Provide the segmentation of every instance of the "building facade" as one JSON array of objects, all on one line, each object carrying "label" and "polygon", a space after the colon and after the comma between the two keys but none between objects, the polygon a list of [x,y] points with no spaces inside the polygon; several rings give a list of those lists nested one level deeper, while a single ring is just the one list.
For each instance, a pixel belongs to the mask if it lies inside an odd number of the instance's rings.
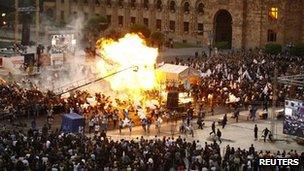
[{"label": "building facade", "polygon": [[166,38],[174,41],[183,42],[207,46],[219,42],[227,42],[231,48],[247,48],[261,47],[268,43],[278,43],[284,45],[291,43],[304,42],[304,0],[48,0],[44,5],[44,10],[52,15],[57,22],[63,21],[68,22],[78,16],[83,15],[87,20],[90,16],[97,15],[101,15],[106,16],[112,29],[128,29],[131,25],[136,23],[145,25],[153,31],[163,32],[166,36]]}]

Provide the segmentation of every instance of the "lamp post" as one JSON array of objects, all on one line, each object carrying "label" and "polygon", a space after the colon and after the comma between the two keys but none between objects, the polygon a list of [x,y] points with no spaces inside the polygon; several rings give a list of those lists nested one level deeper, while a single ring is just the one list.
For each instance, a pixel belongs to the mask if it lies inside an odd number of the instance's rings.
[{"label": "lamp post", "polygon": [[208,41],[209,55],[209,59],[211,56],[212,48],[213,34],[213,33],[210,29],[208,32],[208,39],[209,43]]},{"label": "lamp post", "polygon": [[165,44],[164,47],[166,47],[168,35],[169,34],[169,30],[167,24],[166,24],[164,28],[165,42],[164,40]]}]

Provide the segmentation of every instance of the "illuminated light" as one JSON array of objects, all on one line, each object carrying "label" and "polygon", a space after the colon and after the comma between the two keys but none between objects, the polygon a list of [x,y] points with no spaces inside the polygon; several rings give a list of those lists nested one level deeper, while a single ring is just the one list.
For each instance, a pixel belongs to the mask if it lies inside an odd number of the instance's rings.
[{"label": "illuminated light", "polygon": [[5,17],[6,15],[6,13],[2,13],[2,15],[0,16]]},{"label": "illuminated light", "polygon": [[276,7],[271,7],[269,10],[269,17],[274,20],[277,20],[278,18],[278,8]]},{"label": "illuminated light", "polygon": [[100,74],[103,76],[129,68],[136,65],[136,68],[126,70],[115,75],[107,78],[106,79],[110,84],[112,90],[127,93],[130,99],[132,99],[135,101],[142,101],[144,97],[141,92],[154,89],[158,86],[154,67],[156,63],[156,59],[158,55],[158,48],[152,48],[147,46],[145,40],[136,34],[126,34],[125,36],[117,41],[110,39],[103,39],[98,40],[97,45],[98,48],[102,57],[96,64],[97,70],[98,68]]},{"label": "illuminated light", "polygon": [[72,45],[76,45],[76,39],[73,39],[71,42]]},{"label": "illuminated light", "polygon": [[54,39],[52,39],[51,43],[53,46],[56,45],[56,40]]},{"label": "illuminated light", "polygon": [[5,21],[3,21],[3,25],[6,25],[8,23]]}]

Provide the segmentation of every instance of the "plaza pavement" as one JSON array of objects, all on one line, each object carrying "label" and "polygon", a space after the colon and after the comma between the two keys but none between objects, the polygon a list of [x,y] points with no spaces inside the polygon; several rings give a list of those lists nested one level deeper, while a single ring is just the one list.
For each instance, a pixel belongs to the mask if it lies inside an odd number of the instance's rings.
[{"label": "plaza pavement", "polygon": [[[247,115],[248,111],[242,111],[237,124],[231,116],[231,112],[228,116],[228,122],[227,126],[223,130],[220,125],[216,124],[216,131],[219,127],[222,133],[222,137],[223,141],[220,145],[223,153],[227,145],[229,145],[236,148],[240,147],[242,149],[248,149],[252,143],[257,150],[268,150],[273,152],[285,150],[288,151],[292,149],[300,152],[304,152],[304,147],[296,143],[290,136],[283,134],[283,127],[282,120],[275,120],[276,130],[274,137],[278,141],[272,142],[264,142],[262,138],[261,139],[263,129],[267,128],[270,129],[270,120],[247,121]],[[156,135],[159,137],[167,136],[165,137],[172,137],[172,128],[174,128],[174,132],[173,137],[176,138],[180,136],[183,138],[187,138],[188,141],[199,140],[199,144],[204,145],[205,142],[209,143],[213,142],[213,136],[208,134],[211,132],[211,125],[213,121],[216,121],[224,115],[216,115],[212,116],[207,116],[205,121],[205,125],[203,130],[197,129],[196,119],[191,122],[195,125],[194,138],[189,134],[179,134],[178,131],[181,121],[179,121],[175,124],[170,122],[169,123],[163,122],[161,129],[161,133],[157,135],[154,123],[150,129],[150,135],[144,132],[141,126],[133,127],[131,135],[128,129],[123,129],[120,135],[118,130],[114,130],[108,131],[107,135],[111,137],[111,139],[117,140],[124,139],[132,139],[143,136],[145,138],[152,139]],[[256,123],[259,129],[259,135],[258,133],[259,140],[255,141],[253,129]]]}]

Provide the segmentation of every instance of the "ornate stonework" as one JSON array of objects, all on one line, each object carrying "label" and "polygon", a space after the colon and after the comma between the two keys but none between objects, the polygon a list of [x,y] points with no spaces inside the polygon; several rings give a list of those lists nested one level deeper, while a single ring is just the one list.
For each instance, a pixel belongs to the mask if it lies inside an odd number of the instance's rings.
[{"label": "ornate stonework", "polygon": [[[148,27],[153,31],[159,31],[166,33],[167,37],[176,41],[186,41],[190,43],[208,45],[212,39],[213,43],[217,34],[221,34],[216,31],[217,23],[216,25],[217,16],[224,16],[217,14],[221,11],[227,11],[231,17],[232,38],[230,43],[232,48],[251,48],[264,46],[267,42],[275,42],[283,45],[292,42],[304,42],[304,0],[123,0],[119,3],[120,0],[55,0],[45,3],[45,9],[53,9],[54,17],[58,22],[62,20],[67,22],[77,15],[84,15],[86,18],[96,14],[111,17],[111,28],[116,29],[126,29],[131,26],[134,19],[136,23],[144,24],[144,20],[148,23]],[[278,17],[274,19],[269,17],[269,13],[271,9],[275,9],[273,15]],[[123,23],[119,24],[119,16],[123,16]],[[170,20],[172,24],[176,27],[170,31]],[[224,42],[228,38],[222,38]],[[199,30],[199,25],[203,26]],[[227,34],[223,28],[224,33]]]}]

